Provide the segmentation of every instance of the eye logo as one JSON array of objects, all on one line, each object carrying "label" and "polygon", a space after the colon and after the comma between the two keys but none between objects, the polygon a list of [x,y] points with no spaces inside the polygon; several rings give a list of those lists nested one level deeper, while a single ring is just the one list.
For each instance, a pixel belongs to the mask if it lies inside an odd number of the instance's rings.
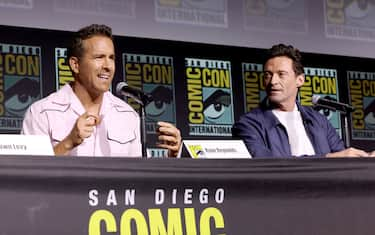
[{"label": "eye logo", "polygon": [[[322,107],[318,106],[314,107],[314,109],[318,111],[322,114],[328,119],[326,120],[331,120],[331,119],[333,115],[333,111],[332,111],[327,108]],[[329,96],[325,96],[324,99],[335,101],[337,101],[336,99]]]},{"label": "eye logo", "polygon": [[363,18],[365,17],[372,11],[373,7],[372,3],[369,1],[353,1],[348,5],[346,6],[345,10],[345,14],[350,17],[355,18]]},{"label": "eye logo", "polygon": [[207,123],[219,123],[221,118],[225,113],[231,103],[231,98],[230,93],[227,92],[222,90],[217,90],[209,96],[204,102],[204,111],[203,111],[205,119]]},{"label": "eye logo", "polygon": [[15,84],[5,91],[5,98],[6,96],[5,104],[6,110],[10,115],[15,116],[22,117],[26,110],[34,101],[38,99],[39,95],[39,82],[35,80],[28,78],[23,78],[15,83]]},{"label": "eye logo", "polygon": [[151,94],[153,98],[153,101],[149,103],[146,107],[146,113],[151,117],[158,117],[162,115],[166,112],[168,107],[171,103],[173,99],[173,96],[172,91],[170,88],[163,86],[157,86],[156,88],[152,90]]},{"label": "eye logo", "polygon": [[373,100],[364,110],[364,119],[367,126],[371,129],[375,129],[375,100]]}]

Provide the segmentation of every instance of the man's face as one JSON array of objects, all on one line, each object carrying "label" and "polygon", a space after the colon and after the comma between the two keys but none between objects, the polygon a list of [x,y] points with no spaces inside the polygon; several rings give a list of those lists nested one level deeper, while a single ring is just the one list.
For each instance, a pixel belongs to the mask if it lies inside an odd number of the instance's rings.
[{"label": "man's face", "polygon": [[83,48],[84,48],[82,56],[78,61],[75,67],[75,73],[79,76],[75,79],[82,84],[82,86],[86,88],[88,92],[95,95],[99,95],[109,90],[112,82],[115,70],[115,55],[113,42],[110,38],[103,36],[94,36],[94,37],[87,39],[83,41]]},{"label": "man's face", "polygon": [[293,69],[293,61],[289,58],[284,56],[280,56],[269,59],[266,63],[264,67],[264,83],[269,100],[275,105],[283,109],[293,108],[296,100],[296,96],[298,92],[298,88],[303,85],[304,79],[304,74],[296,75]]}]

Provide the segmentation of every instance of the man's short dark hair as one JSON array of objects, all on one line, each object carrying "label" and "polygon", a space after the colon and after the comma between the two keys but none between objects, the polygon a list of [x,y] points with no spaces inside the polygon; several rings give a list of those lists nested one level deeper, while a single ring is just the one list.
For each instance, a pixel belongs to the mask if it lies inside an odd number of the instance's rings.
[{"label": "man's short dark hair", "polygon": [[280,44],[272,46],[267,52],[264,64],[265,65],[267,61],[275,57],[284,56],[290,58],[293,62],[293,69],[296,74],[296,75],[300,75],[304,73],[304,69],[301,61],[302,57],[300,51],[296,48],[290,45]]},{"label": "man's short dark hair", "polygon": [[80,29],[79,31],[74,34],[73,39],[67,53],[68,59],[73,56],[79,58],[81,58],[84,49],[82,44],[83,40],[85,40],[90,38],[94,36],[104,36],[109,38],[113,41],[112,30],[109,26],[97,24],[93,24],[91,25],[90,25]]}]

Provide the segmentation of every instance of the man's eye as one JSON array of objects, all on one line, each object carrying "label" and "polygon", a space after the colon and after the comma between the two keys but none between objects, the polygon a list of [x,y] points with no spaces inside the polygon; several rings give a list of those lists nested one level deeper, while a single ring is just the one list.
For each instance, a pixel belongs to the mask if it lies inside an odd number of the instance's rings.
[{"label": "man's eye", "polygon": [[268,79],[272,78],[272,74],[267,72],[264,73],[264,78]]}]

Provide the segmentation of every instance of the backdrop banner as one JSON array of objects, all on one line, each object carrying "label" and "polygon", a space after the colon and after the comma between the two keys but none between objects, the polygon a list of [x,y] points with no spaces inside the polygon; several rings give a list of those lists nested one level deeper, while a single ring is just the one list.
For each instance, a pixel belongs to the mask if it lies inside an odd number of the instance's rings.
[{"label": "backdrop banner", "polygon": [[27,234],[31,235],[52,234],[88,234],[92,235],[107,234],[175,234],[200,235],[279,234],[329,235],[336,234],[373,234],[375,227],[375,159],[294,159],[280,160],[254,159],[244,160],[160,159],[94,158],[58,158],[31,156],[3,156],[0,160],[0,201],[1,215],[0,226],[1,234]]}]

